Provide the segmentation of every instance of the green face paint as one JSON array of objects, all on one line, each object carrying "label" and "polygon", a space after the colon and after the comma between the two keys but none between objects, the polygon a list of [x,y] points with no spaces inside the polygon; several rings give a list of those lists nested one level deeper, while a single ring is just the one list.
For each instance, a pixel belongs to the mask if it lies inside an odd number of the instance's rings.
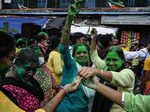
[{"label": "green face paint", "polygon": [[10,65],[6,65],[8,64],[0,66],[0,79],[2,79],[6,76],[5,75],[8,71],[10,67]]},{"label": "green face paint", "polygon": [[[26,80],[30,78],[33,74],[32,75],[33,72],[31,68],[31,63],[30,62],[26,62],[26,64],[21,66],[17,66],[16,69],[17,76],[22,80],[26,79],[24,80]],[[27,78],[25,77],[30,76]]]},{"label": "green face paint", "polygon": [[74,58],[81,66],[85,66],[88,62],[89,59],[88,52],[87,48],[83,45],[84,46],[80,46],[76,49],[75,53],[75,57]]},{"label": "green face paint", "polygon": [[16,68],[16,72],[18,76],[22,79],[23,79],[24,74],[25,76],[25,71],[24,67],[20,66]]},{"label": "green face paint", "polygon": [[108,70],[113,71],[115,71],[119,69],[119,67],[120,69],[123,63],[121,59],[115,51],[110,51],[112,52],[108,52],[107,56],[106,54],[106,60],[105,58],[106,62],[107,67],[108,65]]}]

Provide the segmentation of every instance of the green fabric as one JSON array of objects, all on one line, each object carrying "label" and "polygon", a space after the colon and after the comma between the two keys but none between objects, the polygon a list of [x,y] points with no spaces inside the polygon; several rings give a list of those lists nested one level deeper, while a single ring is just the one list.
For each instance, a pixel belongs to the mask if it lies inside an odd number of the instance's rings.
[{"label": "green fabric", "polygon": [[40,32],[39,35],[45,35],[43,36],[48,37],[48,34],[45,32]]},{"label": "green fabric", "polygon": [[146,96],[140,95],[136,95],[135,97],[135,95],[131,93],[126,93],[125,91],[124,95],[123,108],[128,112],[150,112],[150,104],[149,106],[150,99],[150,95],[144,95]]},{"label": "green fabric", "polygon": [[124,6],[124,2],[123,2],[120,0],[116,1],[112,0],[106,0],[109,2],[113,4],[114,5],[120,6]]},{"label": "green fabric", "polygon": [[33,48],[35,51],[39,56],[42,55],[42,52],[39,46],[34,46],[34,48]]},{"label": "green fabric", "polygon": [[135,76],[132,70],[128,69],[124,69],[119,72],[112,71],[112,79],[111,84],[112,84],[117,87],[118,87],[118,90],[121,91],[133,92],[135,79]]}]

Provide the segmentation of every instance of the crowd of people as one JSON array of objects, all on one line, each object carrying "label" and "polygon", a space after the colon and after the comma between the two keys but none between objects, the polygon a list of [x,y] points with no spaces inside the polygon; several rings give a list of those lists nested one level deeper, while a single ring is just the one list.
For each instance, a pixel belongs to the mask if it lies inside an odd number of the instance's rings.
[{"label": "crowd of people", "polygon": [[[149,56],[150,46],[149,44],[143,48],[133,51],[126,51],[123,49],[123,45],[120,45],[116,37],[111,34],[97,34],[97,30],[93,28],[90,35],[88,35],[78,32],[72,34],[70,33],[72,22],[80,10],[82,0],[78,0],[68,8],[68,15],[66,18],[64,26],[62,29],[51,29],[48,33],[42,30],[32,37],[28,38],[19,36],[13,37],[7,32],[0,31],[0,110],[3,112],[149,112],[150,107],[148,102],[150,98],[150,60]],[[144,64],[134,63],[137,61]]]}]

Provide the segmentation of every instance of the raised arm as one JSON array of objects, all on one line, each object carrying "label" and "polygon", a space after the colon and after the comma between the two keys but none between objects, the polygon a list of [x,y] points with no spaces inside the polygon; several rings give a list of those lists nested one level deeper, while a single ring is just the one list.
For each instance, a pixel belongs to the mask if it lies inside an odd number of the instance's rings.
[{"label": "raised arm", "polygon": [[98,55],[97,48],[97,44],[96,40],[97,36],[97,31],[94,27],[91,32],[91,36],[92,40],[91,39],[90,53],[91,60],[96,67],[96,68],[101,69],[102,69],[106,70],[107,68],[104,60],[101,59]]},{"label": "raised arm", "polygon": [[96,43],[97,31],[94,27],[91,32],[91,38],[92,38],[91,42],[91,46],[90,47],[91,51],[96,50]]},{"label": "raised arm", "polygon": [[68,15],[66,19],[65,25],[63,29],[62,35],[61,42],[64,46],[68,46],[69,45],[69,41],[71,26],[72,22],[76,15],[76,13],[77,15],[80,11],[82,0],[76,0],[74,4],[70,5],[68,9]]}]

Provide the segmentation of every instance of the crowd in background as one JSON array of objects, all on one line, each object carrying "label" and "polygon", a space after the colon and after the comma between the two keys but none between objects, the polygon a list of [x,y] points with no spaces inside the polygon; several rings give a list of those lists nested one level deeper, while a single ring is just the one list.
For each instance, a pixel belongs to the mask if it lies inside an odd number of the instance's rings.
[{"label": "crowd in background", "polygon": [[[148,105],[150,90],[150,56],[149,58],[150,45],[142,46],[142,47],[136,43],[133,51],[125,51],[125,45],[120,44],[116,37],[112,34],[97,34],[96,29],[92,29],[91,34],[89,35],[78,32],[71,34],[70,31],[71,24],[75,16],[79,11],[78,4],[77,4],[76,10],[69,8],[69,14],[66,18],[64,27],[60,29],[53,28],[47,31],[43,29],[30,37],[23,37],[19,34],[12,36],[6,32],[0,32],[0,100],[0,109],[3,112],[25,112],[23,111],[32,112],[54,112],[52,111],[61,112],[127,112],[148,112],[150,108]],[[140,94],[142,95],[135,95]]]}]

